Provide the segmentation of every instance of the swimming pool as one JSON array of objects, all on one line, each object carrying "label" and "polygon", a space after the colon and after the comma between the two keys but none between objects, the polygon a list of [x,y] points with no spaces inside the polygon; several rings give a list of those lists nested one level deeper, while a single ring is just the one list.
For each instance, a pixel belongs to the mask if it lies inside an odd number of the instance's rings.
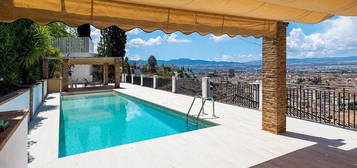
[{"label": "swimming pool", "polygon": [[198,126],[192,122],[186,123],[186,116],[179,112],[117,92],[106,92],[104,93],[87,94],[64,96],[61,97],[60,127],[59,144],[59,157],[63,157],[95,150],[141,141],[180,133],[217,125],[208,121],[200,120]]}]

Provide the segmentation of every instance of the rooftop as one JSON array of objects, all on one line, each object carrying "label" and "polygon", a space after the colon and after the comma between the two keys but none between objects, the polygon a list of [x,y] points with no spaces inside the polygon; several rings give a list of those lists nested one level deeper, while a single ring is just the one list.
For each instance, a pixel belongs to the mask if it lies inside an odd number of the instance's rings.
[{"label": "rooftop", "polygon": [[[287,132],[281,135],[275,135],[261,130],[261,112],[236,106],[219,103],[216,103],[216,113],[220,118],[212,118],[211,114],[201,117],[221,125],[180,134],[173,135],[114,147],[75,155],[62,158],[58,158],[58,142],[60,93],[49,94],[44,105],[38,115],[31,124],[29,135],[29,153],[35,159],[29,164],[29,168],[81,167],[92,168],[121,167],[217,167],[231,168],[244,167],[336,167],[340,168],[357,166],[357,136],[356,131],[339,128],[294,118],[287,117]],[[120,89],[114,90],[173,109],[186,113],[193,97],[130,84],[122,83]],[[205,109],[209,114],[212,110],[209,104]],[[197,104],[191,112],[199,112]]]}]

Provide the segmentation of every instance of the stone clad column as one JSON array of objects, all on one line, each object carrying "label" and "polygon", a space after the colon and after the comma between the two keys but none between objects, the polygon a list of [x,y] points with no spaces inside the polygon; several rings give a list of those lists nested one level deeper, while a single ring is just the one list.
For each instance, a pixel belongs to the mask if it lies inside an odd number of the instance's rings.
[{"label": "stone clad column", "polygon": [[103,83],[104,85],[108,85],[109,78],[108,77],[109,71],[109,67],[108,63],[104,63],[106,64],[103,64]]},{"label": "stone clad column", "polygon": [[43,75],[43,79],[48,79],[49,78],[49,74],[48,69],[49,65],[47,64],[49,64],[49,60],[46,58],[44,58],[43,61],[42,67]]},{"label": "stone clad column", "polygon": [[272,38],[268,37],[264,37],[263,40],[262,68],[262,122],[262,129],[275,134],[278,134],[286,132],[286,107],[287,103],[286,94],[286,29],[287,23],[278,22],[277,29],[277,35]]},{"label": "stone clad column", "polygon": [[67,59],[63,59],[62,66],[62,91],[66,91],[64,92],[68,91],[68,79],[70,68],[68,62],[70,61]]},{"label": "stone clad column", "polygon": [[121,58],[117,58],[114,60],[115,74],[115,88],[120,88],[120,84],[121,72]]}]

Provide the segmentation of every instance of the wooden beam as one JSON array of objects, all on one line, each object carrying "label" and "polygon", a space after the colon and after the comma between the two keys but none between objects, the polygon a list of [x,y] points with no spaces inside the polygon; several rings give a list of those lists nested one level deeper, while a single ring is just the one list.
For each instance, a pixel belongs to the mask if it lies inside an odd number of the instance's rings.
[{"label": "wooden beam", "polygon": [[110,64],[114,64],[114,59],[116,58],[69,58],[69,65],[99,65]]}]

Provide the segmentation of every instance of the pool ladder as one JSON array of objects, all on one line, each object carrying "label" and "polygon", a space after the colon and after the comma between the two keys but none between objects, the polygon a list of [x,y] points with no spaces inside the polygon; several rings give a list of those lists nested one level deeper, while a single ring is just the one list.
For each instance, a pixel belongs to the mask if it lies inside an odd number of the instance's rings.
[{"label": "pool ladder", "polygon": [[198,121],[201,114],[203,114],[207,115],[208,114],[204,112],[204,106],[207,100],[211,100],[212,102],[213,108],[213,112],[212,116],[216,118],[218,118],[218,116],[216,116],[215,111],[214,99],[211,97],[209,97],[205,98],[200,95],[196,95],[193,100],[188,111],[186,115],[186,123],[188,127],[189,123],[189,117],[190,117],[189,115],[193,106],[195,101],[196,101],[197,98],[201,98],[202,102],[202,104],[199,112],[197,116],[196,117],[196,126],[198,126]]}]

